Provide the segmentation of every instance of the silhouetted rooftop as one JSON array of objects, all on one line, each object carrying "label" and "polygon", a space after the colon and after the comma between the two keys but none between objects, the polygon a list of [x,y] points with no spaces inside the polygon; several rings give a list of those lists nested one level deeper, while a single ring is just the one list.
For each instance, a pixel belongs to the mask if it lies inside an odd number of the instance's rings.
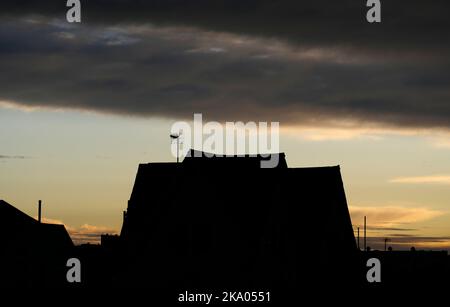
[{"label": "silhouetted rooftop", "polygon": [[[140,280],[140,275],[152,274],[156,281],[169,282],[173,279],[180,279],[193,284],[209,281],[213,284],[237,285],[241,282],[253,285],[260,283],[277,281],[287,284],[291,282],[288,276],[307,276],[320,279],[329,272],[319,272],[328,261],[342,260],[341,266],[335,270],[344,269],[357,250],[339,167],[288,168],[284,153],[277,154],[280,162],[277,168],[261,168],[261,156],[223,156],[207,157],[204,153],[192,153],[180,163],[156,163],[140,164],[122,226],[121,239],[133,254],[132,260],[136,267],[130,271],[130,279]],[[141,266],[148,261],[159,264],[145,273]],[[190,279],[182,279],[189,274],[191,268],[195,268],[195,276]],[[308,264],[302,270],[298,270],[298,263]],[[261,270],[263,266],[271,271]]]},{"label": "silhouetted rooftop", "polygon": [[73,244],[71,239],[66,230],[64,225],[44,223],[40,223],[35,219],[26,214],[5,201],[0,199],[0,230],[10,234],[7,240],[10,244],[20,244],[24,245],[29,244],[52,244],[52,242],[61,246],[72,246]]},{"label": "silhouetted rooftop", "polygon": [[287,168],[287,164],[285,158],[285,153],[258,154],[232,155],[220,155],[193,150],[191,149],[186,156],[182,163],[185,166],[198,166],[216,168],[230,168],[234,169],[239,168],[261,168],[261,162],[270,160],[273,158],[278,158],[278,163],[276,168]]}]

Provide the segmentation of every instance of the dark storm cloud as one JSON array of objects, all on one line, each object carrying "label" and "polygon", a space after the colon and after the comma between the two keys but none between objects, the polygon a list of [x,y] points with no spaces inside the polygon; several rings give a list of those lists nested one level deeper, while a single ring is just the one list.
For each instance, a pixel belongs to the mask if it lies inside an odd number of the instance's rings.
[{"label": "dark storm cloud", "polygon": [[449,5],[444,1],[383,1],[382,24],[368,24],[365,20],[365,1],[217,1],[213,0],[193,1],[111,1],[91,0],[82,2],[83,21],[81,25],[70,25],[63,21],[66,1],[8,1],[3,5],[0,32],[0,99],[28,106],[42,106],[85,109],[109,113],[190,118],[192,113],[201,112],[210,118],[232,120],[271,120],[310,125],[346,121],[380,123],[393,126],[450,128],[450,99],[449,44],[450,20],[447,15]]},{"label": "dark storm cloud", "polygon": [[[164,0],[90,0],[82,2],[83,20],[88,23],[122,24],[150,23],[164,25],[181,25],[194,26],[211,30],[285,39],[289,41],[303,44],[372,47],[392,49],[401,46],[417,48],[420,44],[435,47],[449,46],[449,40],[445,39],[450,23],[448,16],[449,1],[439,0],[430,1],[410,0],[382,1],[382,23],[375,25],[366,23],[365,17],[367,9],[365,0],[343,0],[339,1],[327,0],[304,1],[300,0],[283,0],[279,1],[267,0]],[[2,4],[2,14],[12,16],[36,13],[59,18],[65,17],[65,0],[13,0]]]}]

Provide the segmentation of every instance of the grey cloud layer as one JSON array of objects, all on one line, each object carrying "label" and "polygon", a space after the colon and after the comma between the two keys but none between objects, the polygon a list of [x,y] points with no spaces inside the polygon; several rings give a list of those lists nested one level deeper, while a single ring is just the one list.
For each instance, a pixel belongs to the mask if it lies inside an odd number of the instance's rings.
[{"label": "grey cloud layer", "polygon": [[[447,58],[450,40],[444,38],[449,32],[449,21],[444,16],[445,2],[438,1],[422,6],[413,1],[383,6],[384,20],[381,25],[369,25],[364,20],[365,6],[357,1],[340,1],[315,3],[264,1],[192,1],[182,6],[176,1],[124,1],[115,0],[113,5],[100,1],[89,1],[83,8],[84,20],[81,26],[73,26],[54,18],[65,12],[60,3],[40,1],[39,6],[33,7],[30,1],[20,1],[3,13],[0,30],[0,99],[28,106],[42,106],[85,109],[110,113],[188,118],[195,112],[204,113],[209,119],[228,120],[277,120],[294,124],[313,125],[334,124],[338,121],[351,121],[357,123],[379,123],[392,126],[411,127],[437,127],[450,128],[450,62]],[[45,16],[32,15],[28,13],[41,13]]]},{"label": "grey cloud layer", "polygon": [[[84,22],[91,24],[133,24],[152,23],[160,25],[171,25],[196,26],[204,29],[256,36],[279,38],[305,45],[342,46],[381,50],[410,49],[449,48],[450,41],[446,38],[450,24],[448,16],[449,2],[444,0],[423,1],[419,0],[382,1],[382,23],[375,25],[365,22],[366,0],[317,0],[313,1],[297,0],[188,0],[91,0],[82,2]],[[0,14],[11,16],[36,13],[54,17],[65,17],[65,0],[6,0],[2,5],[3,9]]]}]

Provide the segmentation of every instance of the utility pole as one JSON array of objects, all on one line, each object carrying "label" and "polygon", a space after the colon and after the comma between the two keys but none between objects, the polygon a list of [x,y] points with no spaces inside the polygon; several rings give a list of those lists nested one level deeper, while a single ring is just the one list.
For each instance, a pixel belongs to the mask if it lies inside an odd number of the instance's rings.
[{"label": "utility pole", "polygon": [[359,251],[360,249],[360,227],[357,227],[357,245]]},{"label": "utility pole", "polygon": [[366,236],[366,216],[364,216],[364,251],[367,251]]},{"label": "utility pole", "polygon": [[384,241],[384,251],[387,251],[387,242],[391,240],[389,238],[385,238]]}]

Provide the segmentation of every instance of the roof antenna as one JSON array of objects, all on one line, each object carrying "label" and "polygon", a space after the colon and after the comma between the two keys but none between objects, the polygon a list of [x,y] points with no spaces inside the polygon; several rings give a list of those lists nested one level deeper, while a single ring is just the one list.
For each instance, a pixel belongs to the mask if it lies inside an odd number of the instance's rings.
[{"label": "roof antenna", "polygon": [[173,142],[174,141],[176,140],[177,144],[177,163],[179,163],[179,150],[180,138],[182,134],[182,131],[179,131],[181,132],[170,134],[170,137]]}]

